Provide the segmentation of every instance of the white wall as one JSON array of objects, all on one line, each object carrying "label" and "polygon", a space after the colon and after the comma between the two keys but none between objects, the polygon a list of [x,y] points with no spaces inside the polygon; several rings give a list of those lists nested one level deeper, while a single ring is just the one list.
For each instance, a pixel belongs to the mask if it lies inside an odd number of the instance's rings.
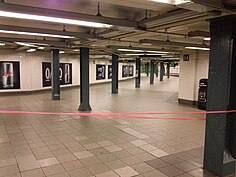
[{"label": "white wall", "polygon": [[[49,87],[43,87],[42,78],[42,62],[51,62],[51,54],[44,52],[39,52],[29,53],[10,50],[0,50],[0,61],[20,61],[20,79],[21,89],[7,90],[0,90],[0,92],[7,92],[24,91],[28,91],[41,90],[51,88]],[[112,63],[107,60],[98,59],[96,60],[90,60],[89,66],[90,72],[90,84],[108,82],[112,81],[108,77],[108,66]],[[79,55],[72,55],[60,54],[60,63],[72,63],[72,85],[63,85],[60,87],[78,86],[80,83],[80,62]],[[102,80],[96,80],[96,64],[102,64],[106,65],[106,79]],[[135,63],[119,63],[119,80],[124,80],[129,78],[122,78],[122,65],[134,65],[134,74],[135,72]],[[131,78],[133,77],[128,77]]]},{"label": "white wall", "polygon": [[181,58],[180,63],[179,87],[179,91],[178,98],[180,99],[192,101],[197,101],[198,99],[198,90],[199,80],[202,78],[208,78],[208,74],[209,56],[209,52],[207,51],[201,51],[190,50],[183,52],[183,54],[187,54],[191,55],[189,61],[183,61],[183,58]]}]

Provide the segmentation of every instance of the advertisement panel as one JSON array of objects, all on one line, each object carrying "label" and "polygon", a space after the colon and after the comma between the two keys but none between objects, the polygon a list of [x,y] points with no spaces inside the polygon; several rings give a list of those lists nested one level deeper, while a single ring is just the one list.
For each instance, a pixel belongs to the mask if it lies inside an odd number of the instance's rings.
[{"label": "advertisement panel", "polygon": [[123,65],[122,68],[122,77],[124,78],[129,76],[129,66],[127,65]]},{"label": "advertisement panel", "polygon": [[112,79],[112,65],[108,65],[108,79]]},{"label": "advertisement panel", "polygon": [[[60,63],[60,85],[65,85],[72,84],[72,64],[70,63]],[[42,65],[42,73],[43,87],[47,87],[51,86],[51,79],[52,75],[51,70],[51,63],[49,62],[43,62]]]},{"label": "advertisement panel", "polygon": [[96,66],[96,80],[101,80],[105,79],[105,75],[106,71],[105,69],[106,69],[105,65],[101,65],[99,64],[97,65]]},{"label": "advertisement panel", "polygon": [[131,65],[129,67],[129,77],[133,77],[134,75],[134,67],[135,66]]},{"label": "advertisement panel", "polygon": [[20,66],[19,62],[5,61],[1,61],[0,64],[0,89],[20,89]]}]

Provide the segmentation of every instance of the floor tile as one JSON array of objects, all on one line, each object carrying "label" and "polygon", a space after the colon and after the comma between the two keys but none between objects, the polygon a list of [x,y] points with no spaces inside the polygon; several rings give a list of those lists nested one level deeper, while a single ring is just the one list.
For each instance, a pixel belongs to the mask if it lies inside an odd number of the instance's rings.
[{"label": "floor tile", "polygon": [[112,171],[110,171],[96,175],[96,177],[119,177],[116,173]]},{"label": "floor tile", "polygon": [[141,174],[146,173],[152,171],[156,170],[155,169],[149,165],[145,163],[140,163],[138,164],[130,166],[136,171]]},{"label": "floor tile", "polygon": [[10,176],[11,175],[18,174],[19,173],[19,169],[18,169],[17,165],[11,165],[13,166],[9,166],[0,168],[0,177]]},{"label": "floor tile", "polygon": [[114,145],[115,144],[110,141],[102,141],[97,143],[99,144],[99,145],[103,147]]},{"label": "floor tile", "polygon": [[79,168],[81,169],[77,169],[70,171],[68,171],[68,172],[70,176],[71,177],[81,177],[79,176],[84,177],[91,177],[92,175],[92,173],[86,168]]},{"label": "floor tile", "polygon": [[179,169],[185,172],[191,171],[198,168],[198,167],[195,166],[189,163],[184,161],[185,162],[182,162],[172,165]]},{"label": "floor tile", "polygon": [[105,162],[105,163],[109,168],[113,170],[116,169],[128,166],[122,161],[120,160],[115,160],[113,161]]},{"label": "floor tile", "polygon": [[120,151],[123,149],[117,145],[111,145],[113,146],[109,146],[103,147],[110,152],[115,152]]},{"label": "floor tile", "polygon": [[74,154],[78,159],[82,159],[92,157],[94,156],[91,152],[87,151],[82,151],[80,152],[74,153]]},{"label": "floor tile", "polygon": [[80,168],[83,168],[85,166],[78,160],[74,160],[76,161],[63,162],[62,165],[66,170],[67,171],[69,171]]},{"label": "floor tile", "polygon": [[184,173],[184,171],[182,171],[177,168],[173,166],[168,166],[158,169],[159,171],[166,175],[170,177],[173,177]]},{"label": "floor tile", "polygon": [[159,150],[150,151],[149,153],[159,158],[162,157],[169,155],[169,154],[164,151],[157,149]]},{"label": "floor tile", "polygon": [[146,161],[146,163],[156,169],[160,169],[161,168],[170,165],[168,163],[160,159],[156,159],[158,158],[152,160]]},{"label": "floor tile", "polygon": [[44,172],[40,169],[34,169],[36,170],[31,170],[23,172],[21,174],[22,177],[45,177]]},{"label": "floor tile", "polygon": [[134,145],[140,147],[138,146],[142,146],[147,144],[149,144],[142,140],[137,140],[129,142]]},{"label": "floor tile", "polygon": [[23,162],[18,164],[19,166],[19,168],[21,172],[24,171],[36,169],[41,167],[40,166],[38,162],[36,161],[25,161],[27,162]]},{"label": "floor tile", "polygon": [[87,166],[87,167],[89,170],[91,172],[95,175],[106,172],[110,171],[110,170],[105,164],[101,163],[99,164],[94,165],[90,166]]},{"label": "floor tile", "polygon": [[131,168],[132,167],[126,166],[128,167],[124,167],[119,169],[113,170],[121,177],[130,177],[140,174],[138,172]]},{"label": "floor tile", "polygon": [[38,161],[41,167],[51,166],[52,165],[59,164],[59,161],[54,157],[55,158],[43,159]]},{"label": "floor tile", "polygon": [[65,170],[62,166],[63,165],[58,164],[56,165],[48,166],[43,168],[44,173],[48,176],[51,175],[58,174],[66,171]]}]

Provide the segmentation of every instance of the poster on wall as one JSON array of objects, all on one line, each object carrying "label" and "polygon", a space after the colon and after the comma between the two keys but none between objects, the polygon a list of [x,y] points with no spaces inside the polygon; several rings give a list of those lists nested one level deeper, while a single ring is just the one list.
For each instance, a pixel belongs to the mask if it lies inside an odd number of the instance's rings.
[{"label": "poster on wall", "polygon": [[127,65],[123,65],[122,68],[122,75],[123,79],[124,77],[128,77],[129,75],[129,66]]},{"label": "poster on wall", "polygon": [[129,67],[129,77],[133,77],[134,75],[134,67],[135,66],[131,65]]},{"label": "poster on wall", "polygon": [[[70,63],[60,63],[60,85],[65,85],[72,84],[72,64]],[[51,86],[51,63],[49,62],[43,62],[42,65],[43,87],[46,87]]]},{"label": "poster on wall", "polygon": [[101,80],[105,79],[105,65],[101,65],[99,64],[97,65],[96,66],[96,80]]},{"label": "poster on wall", "polygon": [[19,62],[5,61],[1,61],[0,64],[0,89],[20,89],[20,66]]},{"label": "poster on wall", "polygon": [[108,79],[112,79],[112,65],[108,65]]}]

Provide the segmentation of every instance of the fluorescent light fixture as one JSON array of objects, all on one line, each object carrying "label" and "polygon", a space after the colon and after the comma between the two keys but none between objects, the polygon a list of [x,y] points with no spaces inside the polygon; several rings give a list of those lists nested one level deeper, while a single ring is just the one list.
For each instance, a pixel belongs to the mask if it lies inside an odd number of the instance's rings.
[{"label": "fluorescent light fixture", "polygon": [[59,35],[53,34],[37,33],[29,32],[13,31],[4,30],[0,30],[0,33],[8,34],[12,34],[27,35],[36,36],[49,37],[58,38],[62,38],[71,39],[76,37],[69,36]]},{"label": "fluorescent light fixture", "polygon": [[152,53],[165,54],[167,54],[171,52],[158,51],[147,51],[145,52]]},{"label": "fluorescent light fixture", "polygon": [[72,50],[75,52],[79,52],[81,50],[77,49]]},{"label": "fluorescent light fixture", "polygon": [[104,58],[111,59],[113,57],[109,55],[90,55],[89,57],[93,59],[100,59]]},{"label": "fluorescent light fixture", "polygon": [[22,46],[31,47],[38,47],[36,46],[28,43],[20,42],[14,42],[17,44]]},{"label": "fluorescent light fixture", "polygon": [[131,52],[144,52],[144,50],[140,50],[130,49],[118,49],[118,51]]},{"label": "fluorescent light fixture", "polygon": [[150,46],[153,44],[147,43],[141,43],[141,45]]},{"label": "fluorescent light fixture", "polygon": [[212,39],[209,37],[208,38],[204,38],[204,40],[209,41]]},{"label": "fluorescent light fixture", "polygon": [[0,46],[5,46],[5,43],[0,43]]},{"label": "fluorescent light fixture", "polygon": [[31,49],[27,50],[27,52],[35,52],[37,50],[35,49]]},{"label": "fluorescent light fixture", "polygon": [[133,54],[124,54],[127,56],[134,56],[145,55],[150,56],[151,55],[155,55],[160,56],[165,55],[167,54],[163,54],[159,53],[161,54],[155,53],[147,53],[149,54],[145,53],[137,53]]},{"label": "fluorescent light fixture", "polygon": [[169,53],[170,52],[156,51],[147,51],[143,50],[131,49],[117,49],[118,51],[131,52],[145,52],[152,53],[165,54]]},{"label": "fluorescent light fixture", "polygon": [[184,47],[187,49],[200,50],[210,50],[210,48],[200,47]]},{"label": "fluorescent light fixture", "polygon": [[66,24],[82,26],[98,28],[109,28],[113,26],[111,25],[101,23],[93,22],[84,21],[80,20],[68,19],[56,17],[45,16],[39,15],[27,14],[14,12],[0,11],[0,15],[1,17],[5,17],[21,19],[31,20],[47,22],[58,23],[62,24]]},{"label": "fluorescent light fixture", "polygon": [[175,0],[175,5],[178,5],[187,3],[191,3],[193,1],[189,0]]},{"label": "fluorescent light fixture", "polygon": [[175,56],[172,55],[164,55],[161,57],[166,58],[170,58]]},{"label": "fluorescent light fixture", "polygon": [[191,3],[193,1],[189,0],[150,0],[158,3],[170,4],[173,5],[179,5],[187,3]]},{"label": "fluorescent light fixture", "polygon": [[64,54],[66,52],[64,51],[59,51],[60,54]]},{"label": "fluorescent light fixture", "polygon": [[38,47],[39,50],[41,50],[45,49],[45,47]]}]

